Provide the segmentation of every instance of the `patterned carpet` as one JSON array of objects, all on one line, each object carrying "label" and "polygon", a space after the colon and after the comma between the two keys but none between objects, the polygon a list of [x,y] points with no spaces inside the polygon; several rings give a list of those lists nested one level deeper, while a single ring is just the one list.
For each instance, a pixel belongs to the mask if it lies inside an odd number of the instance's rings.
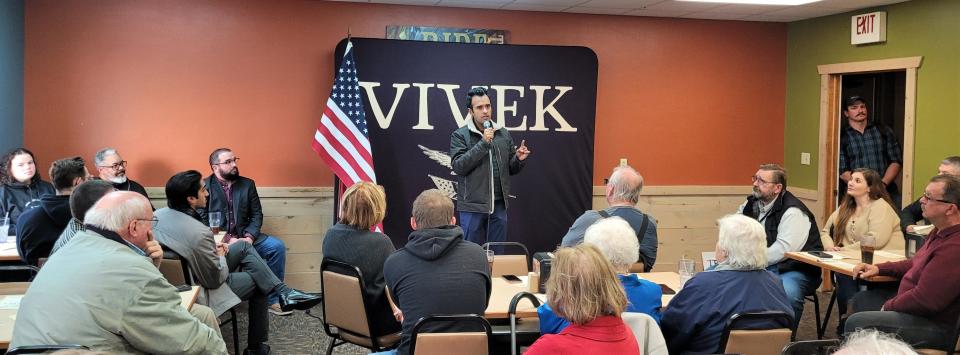
[{"label": "patterned carpet", "polygon": [[[292,315],[283,317],[270,314],[270,337],[269,343],[274,354],[282,355],[291,354],[324,354],[331,339],[324,334],[321,320],[309,316],[302,312],[296,312]],[[809,340],[816,339],[816,328],[813,308],[813,304],[807,301],[797,336],[798,340]],[[238,309],[240,344],[241,352],[246,346],[246,333],[247,323],[246,304],[242,304]],[[336,347],[333,354],[368,354],[370,350],[349,344]],[[837,323],[836,309],[834,310],[824,338],[836,338],[835,330]],[[229,325],[221,328],[229,351],[233,353],[231,329]],[[831,293],[818,293],[822,314],[825,310],[830,298]],[[320,306],[312,308],[312,313],[318,317],[321,313]]]}]

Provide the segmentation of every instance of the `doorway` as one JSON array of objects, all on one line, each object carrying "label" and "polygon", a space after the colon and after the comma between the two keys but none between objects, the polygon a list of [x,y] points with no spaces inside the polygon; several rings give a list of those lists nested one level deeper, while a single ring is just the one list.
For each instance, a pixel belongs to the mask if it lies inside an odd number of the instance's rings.
[{"label": "doorway", "polygon": [[[915,124],[916,90],[917,70],[921,64],[922,56],[844,63],[818,65],[818,72],[821,78],[820,93],[820,143],[818,155],[818,202],[823,219],[830,215],[836,207],[839,180],[838,163],[839,135],[842,118],[840,107],[844,93],[843,77],[854,79],[849,81],[850,90],[869,90],[869,93],[860,93],[866,97],[875,97],[874,101],[889,101],[876,107],[877,111],[886,109],[890,114],[880,113],[876,116],[883,120],[883,116],[900,117],[903,119],[893,119],[890,125],[901,139],[903,164],[900,176],[901,193],[903,203],[913,201],[913,151]],[[896,87],[896,75],[885,79],[883,73],[898,72],[903,73],[903,87],[901,99],[896,99],[897,89],[892,94],[884,90],[873,89],[875,81],[892,80],[893,84],[880,86]],[[902,102],[902,114],[895,114],[898,110],[894,101]],[[868,76],[856,77],[868,74],[881,74],[868,80]]]},{"label": "doorway", "polygon": [[[893,131],[897,146],[902,153],[904,145],[904,114],[906,70],[898,70],[894,71],[867,73],[841,74],[840,110],[844,111],[843,103],[847,98],[857,96],[864,98],[868,111],[868,116],[869,123],[881,127],[888,127]],[[898,174],[893,183],[898,191],[897,195],[891,194],[896,205],[901,205],[899,198],[904,188],[902,174]],[[834,206],[838,205],[846,191],[846,184],[842,181],[838,181],[837,197],[834,202]],[[841,113],[839,120],[840,125],[838,135],[844,133],[849,126],[848,120]],[[884,172],[877,171],[882,177]],[[903,158],[901,153],[900,159],[902,163]],[[833,159],[839,159],[836,155]]]}]

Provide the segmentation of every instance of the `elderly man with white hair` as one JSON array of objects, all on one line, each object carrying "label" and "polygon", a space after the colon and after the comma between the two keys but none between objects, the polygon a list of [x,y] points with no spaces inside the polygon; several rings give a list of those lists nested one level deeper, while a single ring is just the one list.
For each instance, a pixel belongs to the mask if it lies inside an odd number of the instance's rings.
[{"label": "elderly man with white hair", "polygon": [[43,266],[21,301],[10,347],[57,344],[81,344],[95,350],[113,353],[190,354],[227,354],[225,344],[216,330],[204,324],[184,308],[176,288],[169,284],[157,268],[162,251],[153,239],[152,228],[157,221],[146,198],[134,192],[116,191],[105,195],[86,213],[85,230],[80,232]]},{"label": "elderly man with white hair", "polygon": [[[639,252],[639,245],[633,229],[627,221],[619,217],[610,217],[599,220],[586,229],[583,243],[594,245],[604,255],[618,275],[620,281],[625,291],[629,303],[626,311],[644,313],[649,315],[659,323],[661,316],[660,312],[662,293],[661,288],[655,283],[640,278],[636,275],[629,273],[630,266],[637,260]],[[557,334],[569,325],[569,321],[559,317],[554,312],[545,302],[538,309],[540,324],[541,334]]]},{"label": "elderly man with white hair", "polygon": [[608,181],[606,188],[606,197],[609,207],[598,211],[589,210],[579,217],[575,221],[561,241],[561,247],[570,247],[580,244],[583,240],[586,229],[601,219],[613,216],[623,218],[633,230],[638,244],[638,256],[633,262],[643,264],[643,271],[648,273],[653,267],[657,258],[658,241],[656,220],[636,207],[643,185],[643,178],[638,171],[628,165],[615,167]]},{"label": "elderly man with white hair", "polygon": [[[763,227],[754,219],[741,215],[728,215],[718,220],[719,234],[716,252],[718,264],[714,269],[696,274],[672,300],[662,317],[661,326],[670,354],[699,353],[712,353],[717,352],[724,326],[733,314],[761,311],[781,311],[793,316],[793,310],[778,276],[767,270],[766,239]],[[778,324],[783,327],[792,327],[792,324]]]}]

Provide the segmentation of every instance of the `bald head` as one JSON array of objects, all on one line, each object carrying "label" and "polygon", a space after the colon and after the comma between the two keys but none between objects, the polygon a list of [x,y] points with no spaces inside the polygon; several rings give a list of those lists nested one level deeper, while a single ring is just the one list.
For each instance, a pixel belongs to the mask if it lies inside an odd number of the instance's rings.
[{"label": "bald head", "polygon": [[114,191],[105,195],[94,204],[87,213],[84,220],[85,224],[90,225],[118,233],[124,239],[144,250],[151,224],[150,220],[154,217],[148,200],[138,193],[129,191]]},{"label": "bald head", "polygon": [[614,169],[609,179],[607,186],[607,195],[608,203],[613,204],[626,204],[635,205],[639,200],[639,195],[643,185],[643,179],[639,172],[627,165],[623,165]]}]

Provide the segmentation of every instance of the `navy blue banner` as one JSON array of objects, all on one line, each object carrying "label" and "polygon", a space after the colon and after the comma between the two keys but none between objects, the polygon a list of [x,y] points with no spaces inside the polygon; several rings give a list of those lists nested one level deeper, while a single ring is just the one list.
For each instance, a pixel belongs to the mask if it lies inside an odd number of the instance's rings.
[{"label": "navy blue banner", "polygon": [[[583,47],[466,44],[353,38],[354,54],[364,101],[376,175],[386,192],[388,207],[384,228],[397,247],[404,245],[411,230],[409,223],[413,201],[422,190],[438,188],[456,198],[455,187],[458,177],[451,172],[449,152],[451,132],[470,121],[466,106],[466,93],[474,86],[487,86],[493,106],[493,120],[509,129],[516,146],[523,140],[532,152],[520,174],[512,176],[507,240],[521,242],[532,252],[553,250],[577,216],[591,208],[597,80],[598,66],[593,50]],[[346,45],[346,39],[337,46],[336,57],[338,66]]]}]

